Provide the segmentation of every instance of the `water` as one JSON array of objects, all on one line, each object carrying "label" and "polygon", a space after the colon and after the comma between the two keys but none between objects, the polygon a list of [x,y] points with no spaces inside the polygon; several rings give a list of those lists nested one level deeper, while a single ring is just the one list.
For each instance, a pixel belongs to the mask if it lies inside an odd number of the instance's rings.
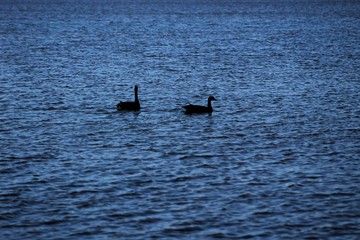
[{"label": "water", "polygon": [[[0,1],[0,71],[0,239],[242,239],[360,239],[360,96],[359,72],[360,66],[360,3],[356,1],[337,2],[327,1],[180,1],[35,1]],[[213,115],[186,116],[181,106],[190,103],[205,105],[208,95],[214,95],[218,101],[213,102]],[[139,113],[116,112],[116,103],[133,99],[133,87],[137,83],[142,109]]]}]

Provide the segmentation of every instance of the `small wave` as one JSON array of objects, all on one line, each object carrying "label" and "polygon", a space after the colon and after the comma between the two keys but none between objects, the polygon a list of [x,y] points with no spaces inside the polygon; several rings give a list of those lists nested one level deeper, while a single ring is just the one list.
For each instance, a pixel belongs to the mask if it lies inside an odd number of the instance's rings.
[{"label": "small wave", "polygon": [[47,225],[56,225],[64,222],[64,220],[59,220],[55,219],[53,220],[49,220],[42,223],[42,224]]},{"label": "small wave", "polygon": [[190,226],[186,227],[181,227],[175,228],[177,227],[172,228],[168,228],[164,229],[164,231],[166,234],[177,233],[190,233],[198,231],[202,231],[203,229],[203,228],[196,226]]}]

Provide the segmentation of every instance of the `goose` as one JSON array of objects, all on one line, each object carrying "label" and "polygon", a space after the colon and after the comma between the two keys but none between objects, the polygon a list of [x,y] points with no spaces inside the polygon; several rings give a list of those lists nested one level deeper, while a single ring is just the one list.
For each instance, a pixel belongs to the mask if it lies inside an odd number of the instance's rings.
[{"label": "goose", "polygon": [[212,113],[213,109],[211,105],[211,101],[216,100],[215,97],[211,96],[208,99],[208,104],[206,108],[206,106],[194,105],[190,104],[182,107],[185,109],[186,109],[185,114],[202,113]]},{"label": "goose", "polygon": [[138,87],[136,84],[134,88],[135,97],[135,101],[133,102],[121,102],[117,104],[117,110],[122,111],[120,110],[136,111],[140,110],[140,103],[138,97]]}]

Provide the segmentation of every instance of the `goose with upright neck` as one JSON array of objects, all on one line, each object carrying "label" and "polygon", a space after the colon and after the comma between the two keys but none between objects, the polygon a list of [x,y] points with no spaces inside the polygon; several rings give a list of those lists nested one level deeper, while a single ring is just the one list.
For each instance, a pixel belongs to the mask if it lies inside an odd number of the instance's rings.
[{"label": "goose with upright neck", "polygon": [[124,110],[131,111],[136,111],[140,110],[140,103],[138,97],[138,87],[139,86],[135,85],[134,90],[135,98],[134,102],[121,102],[117,104],[117,110],[120,111]]},{"label": "goose with upright neck", "polygon": [[186,110],[185,113],[185,114],[189,114],[206,113],[212,113],[213,111],[213,109],[211,103],[212,101],[216,100],[215,97],[211,96],[208,98],[208,102],[207,106],[203,106],[190,104],[182,107]]}]

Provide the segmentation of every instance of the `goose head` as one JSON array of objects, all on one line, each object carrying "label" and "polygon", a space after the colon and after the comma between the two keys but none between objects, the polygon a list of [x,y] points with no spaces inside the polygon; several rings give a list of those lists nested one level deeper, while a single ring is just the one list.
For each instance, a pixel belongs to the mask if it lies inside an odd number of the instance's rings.
[{"label": "goose head", "polygon": [[208,101],[211,101],[216,100],[214,96],[210,96],[208,99]]}]

